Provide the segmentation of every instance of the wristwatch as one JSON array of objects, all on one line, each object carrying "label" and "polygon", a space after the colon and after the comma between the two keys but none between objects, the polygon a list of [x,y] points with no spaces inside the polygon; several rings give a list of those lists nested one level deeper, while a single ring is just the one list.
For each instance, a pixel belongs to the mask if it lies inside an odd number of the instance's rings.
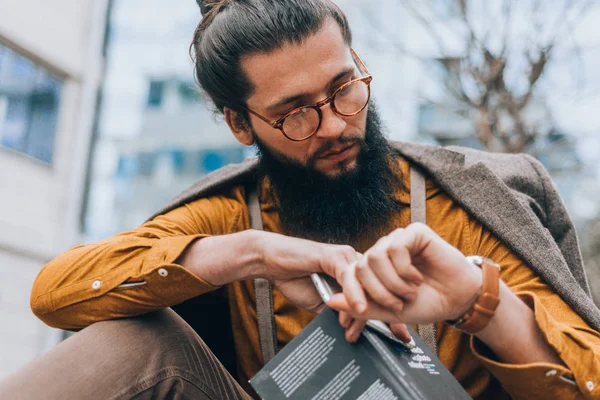
[{"label": "wristwatch", "polygon": [[452,321],[445,321],[451,326],[469,334],[473,334],[478,332],[485,328],[492,318],[500,302],[499,296],[500,278],[500,266],[491,260],[481,256],[469,256],[465,258],[473,264],[481,268],[483,275],[483,280],[480,294],[476,302],[463,316],[456,320]]}]

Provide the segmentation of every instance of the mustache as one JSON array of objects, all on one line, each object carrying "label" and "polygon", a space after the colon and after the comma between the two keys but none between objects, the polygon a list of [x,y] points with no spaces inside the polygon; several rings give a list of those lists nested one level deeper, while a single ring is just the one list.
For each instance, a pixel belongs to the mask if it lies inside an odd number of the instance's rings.
[{"label": "mustache", "polygon": [[360,143],[363,149],[366,144],[363,138],[359,136],[355,135],[349,136],[343,135],[338,138],[324,143],[309,157],[307,162],[308,166],[315,166],[316,160],[329,151],[337,144],[349,144]]}]

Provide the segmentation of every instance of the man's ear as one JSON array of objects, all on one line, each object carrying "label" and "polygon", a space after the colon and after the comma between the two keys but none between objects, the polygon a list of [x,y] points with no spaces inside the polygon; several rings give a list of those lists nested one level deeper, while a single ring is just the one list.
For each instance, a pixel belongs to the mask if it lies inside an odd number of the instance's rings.
[{"label": "man's ear", "polygon": [[226,122],[232,132],[238,141],[246,146],[250,146],[254,144],[254,136],[252,131],[248,123],[243,116],[239,113],[227,107],[224,107],[223,111]]}]

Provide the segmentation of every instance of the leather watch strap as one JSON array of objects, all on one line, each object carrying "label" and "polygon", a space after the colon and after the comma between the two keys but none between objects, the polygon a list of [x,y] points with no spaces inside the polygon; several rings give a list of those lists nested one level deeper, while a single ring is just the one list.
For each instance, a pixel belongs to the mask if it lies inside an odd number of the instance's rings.
[{"label": "leather watch strap", "polygon": [[481,292],[476,302],[471,308],[463,317],[456,321],[447,321],[454,327],[470,334],[474,334],[485,328],[492,318],[500,302],[499,296],[500,280],[500,267],[492,261],[486,258],[477,256],[478,257],[469,257],[470,261],[482,268],[483,279]]}]

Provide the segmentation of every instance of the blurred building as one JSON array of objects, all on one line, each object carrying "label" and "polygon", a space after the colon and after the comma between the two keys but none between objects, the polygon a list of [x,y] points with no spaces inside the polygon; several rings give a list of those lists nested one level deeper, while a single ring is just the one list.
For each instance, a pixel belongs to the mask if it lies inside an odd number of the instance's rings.
[{"label": "blurred building", "polygon": [[205,174],[226,164],[243,161],[250,152],[236,141],[223,121],[219,121],[212,111],[210,104],[201,97],[193,78],[193,65],[188,55],[189,47],[195,28],[200,20],[200,12],[194,0],[114,0],[108,23],[107,63],[102,101],[98,116],[99,121],[91,172],[85,224],[85,241],[95,241],[103,239],[118,232],[135,228],[182,190],[198,180]]},{"label": "blurred building", "polygon": [[45,263],[79,241],[81,204],[97,95],[100,86],[103,64],[103,48],[107,0],[85,2],[74,0],[46,2],[20,0],[3,2],[0,13],[0,272],[0,316],[0,379],[61,340],[61,332],[46,327],[32,313],[28,304],[33,280]]},{"label": "blurred building", "polygon": [[170,200],[173,196],[195,183],[202,176],[230,163],[238,163],[246,159],[246,149],[240,145],[225,126],[219,128],[215,127],[214,117],[203,105],[192,80],[175,77],[154,77],[148,80],[148,94],[146,107],[142,115],[142,124],[140,137],[114,141],[114,147],[118,156],[117,167],[111,178],[115,184],[115,193],[113,213],[117,230],[122,231],[130,229],[146,219]]}]

